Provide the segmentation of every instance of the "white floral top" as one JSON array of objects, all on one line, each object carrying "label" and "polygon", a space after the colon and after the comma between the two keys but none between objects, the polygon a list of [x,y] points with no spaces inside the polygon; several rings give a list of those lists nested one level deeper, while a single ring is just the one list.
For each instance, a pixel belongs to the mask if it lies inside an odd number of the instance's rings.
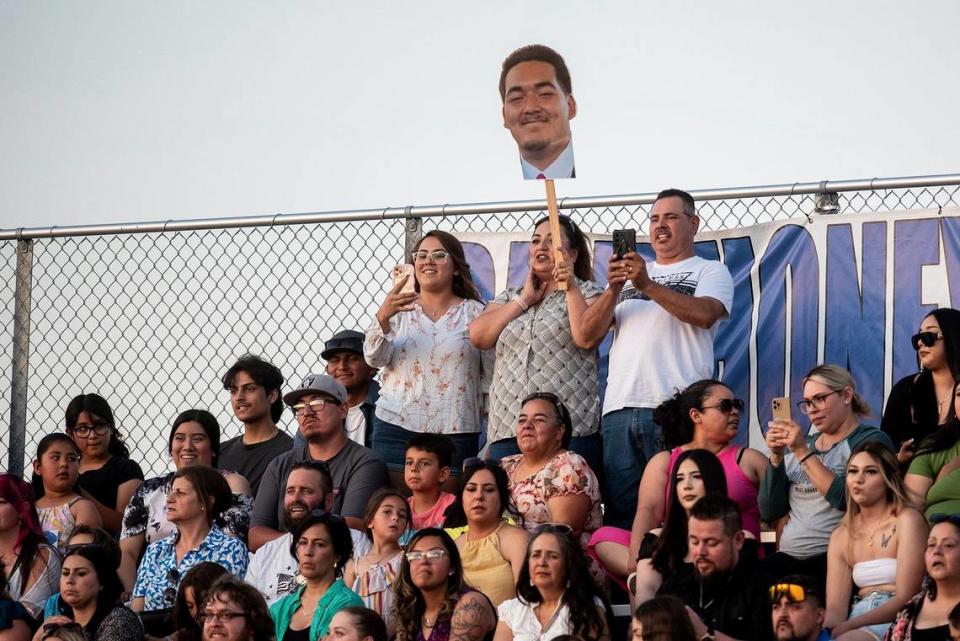
[{"label": "white floral top", "polygon": [[413,311],[396,314],[390,321],[391,331],[386,336],[376,320],[367,331],[364,344],[364,356],[369,366],[382,368],[380,396],[376,408],[376,417],[415,433],[467,434],[480,432],[484,396],[488,391],[494,356],[493,350],[481,351],[469,344],[468,324],[483,311],[483,303],[465,299],[449,309],[438,321],[433,322],[416,302]]}]

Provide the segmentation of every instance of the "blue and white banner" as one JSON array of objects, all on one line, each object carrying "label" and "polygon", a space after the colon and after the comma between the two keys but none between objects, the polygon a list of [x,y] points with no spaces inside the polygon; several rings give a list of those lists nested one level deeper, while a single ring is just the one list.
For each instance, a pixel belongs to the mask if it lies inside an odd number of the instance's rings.
[{"label": "blue and white banner", "polygon": [[[960,306],[960,207],[937,210],[820,216],[765,223],[748,228],[698,234],[696,254],[726,263],[736,286],[730,318],[721,323],[715,345],[716,373],[745,402],[750,431],[741,430],[741,441],[763,450],[763,427],[771,418],[771,399],[788,395],[794,403],[802,398],[801,379],[808,370],[822,361],[841,365],[851,370],[859,391],[873,409],[873,417],[866,422],[878,425],[887,393],[894,381],[917,370],[916,354],[909,341],[924,316],[937,307]],[[520,286],[526,274],[529,234],[459,234],[481,293],[488,300],[507,287]],[[592,235],[597,282],[605,285],[607,264],[612,251],[610,236]],[[610,336],[601,347],[601,389],[605,376]],[[638,242],[638,252],[649,260],[654,258],[648,242]]]}]

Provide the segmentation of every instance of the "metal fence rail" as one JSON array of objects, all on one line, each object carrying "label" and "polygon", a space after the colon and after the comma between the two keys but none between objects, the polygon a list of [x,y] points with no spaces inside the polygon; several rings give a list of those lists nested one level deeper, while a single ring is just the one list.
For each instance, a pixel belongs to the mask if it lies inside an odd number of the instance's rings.
[{"label": "metal fence rail", "polygon": [[[390,268],[426,226],[456,232],[529,231],[546,206],[544,201],[507,202],[151,223],[9,230],[0,231],[0,345],[0,384],[11,390],[0,411],[11,417],[9,433],[0,436],[0,452],[8,457],[8,469],[19,472],[32,457],[41,435],[63,428],[63,410],[72,396],[95,390],[109,400],[134,457],[150,476],[168,469],[167,431],[176,413],[195,406],[211,410],[224,426],[224,439],[239,433],[219,378],[238,355],[253,351],[275,362],[293,384],[309,370],[319,370],[323,341],[340,328],[366,328],[383,297]],[[931,208],[960,204],[960,174],[941,176],[813,183],[696,192],[703,229],[719,230],[824,213],[874,212]],[[627,225],[646,231],[646,217],[656,194],[562,199],[560,205],[587,230],[599,233]],[[280,425],[292,432],[295,420],[285,413]]]}]

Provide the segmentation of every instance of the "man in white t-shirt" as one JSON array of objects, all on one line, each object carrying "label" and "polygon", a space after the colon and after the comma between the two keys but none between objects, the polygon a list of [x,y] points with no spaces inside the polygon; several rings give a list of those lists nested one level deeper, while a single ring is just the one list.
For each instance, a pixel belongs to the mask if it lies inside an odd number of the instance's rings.
[{"label": "man in white t-shirt", "polygon": [[[326,464],[316,461],[302,461],[294,463],[288,477],[283,498],[285,518],[283,523],[287,530],[285,534],[266,543],[250,556],[245,581],[255,587],[263,594],[269,605],[297,589],[300,584],[297,561],[291,553],[292,531],[316,509],[328,511],[332,508],[332,492],[333,482]],[[364,555],[369,548],[369,540],[358,531],[351,529],[355,556]]]},{"label": "man in white t-shirt", "polygon": [[604,335],[612,326],[615,335],[610,352],[602,421],[603,442],[605,522],[629,530],[637,508],[637,490],[646,462],[663,447],[660,429],[653,421],[653,409],[675,392],[700,379],[712,377],[714,368],[713,344],[718,321],[727,317],[732,304],[733,280],[724,264],[694,256],[694,238],[700,224],[692,196],[683,190],[667,189],[659,193],[649,216],[649,236],[657,260],[647,263],[633,250],[622,257],[611,256],[608,271],[608,289],[584,313],[583,321],[588,332]]}]

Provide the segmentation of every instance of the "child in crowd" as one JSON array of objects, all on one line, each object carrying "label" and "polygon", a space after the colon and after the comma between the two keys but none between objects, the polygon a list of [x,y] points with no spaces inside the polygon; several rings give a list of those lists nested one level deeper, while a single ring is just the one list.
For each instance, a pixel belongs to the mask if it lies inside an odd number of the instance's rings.
[{"label": "child in crowd", "polygon": [[68,537],[76,525],[102,526],[101,518],[92,501],[81,497],[75,490],[79,474],[80,451],[72,438],[66,434],[57,432],[45,436],[39,443],[34,468],[35,476],[34,481],[36,494],[43,494],[36,504],[42,530],[49,541],[62,555],[65,550]]},{"label": "child in crowd", "polygon": [[349,561],[344,572],[344,582],[361,598],[365,606],[375,611],[383,618],[391,635],[393,631],[392,619],[393,583],[399,572],[403,556],[400,540],[409,526],[409,510],[406,498],[398,491],[392,488],[381,488],[371,497],[363,517],[364,533],[372,543],[370,551],[362,556],[356,556]]},{"label": "child in crowd", "polygon": [[412,529],[417,530],[430,527],[443,527],[445,510],[457,499],[454,494],[442,491],[441,487],[450,477],[450,466],[454,449],[450,440],[445,435],[424,433],[411,438],[405,445],[404,482],[412,493],[408,499]]}]

